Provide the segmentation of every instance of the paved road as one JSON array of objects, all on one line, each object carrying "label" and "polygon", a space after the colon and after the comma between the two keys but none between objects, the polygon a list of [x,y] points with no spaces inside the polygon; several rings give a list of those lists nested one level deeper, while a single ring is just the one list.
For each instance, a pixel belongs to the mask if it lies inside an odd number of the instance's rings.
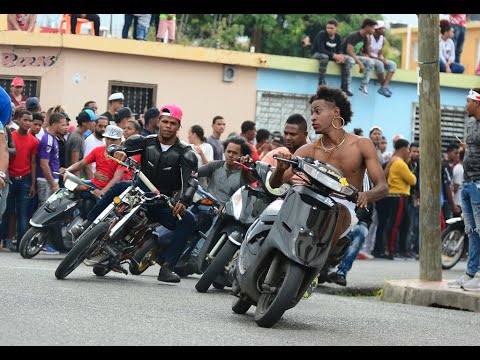
[{"label": "paved road", "polygon": [[[480,334],[480,314],[460,311],[381,302],[374,297],[354,297],[323,294],[319,292],[285,313],[282,319],[271,329],[261,329],[254,323],[252,309],[245,315],[235,315],[230,308],[233,297],[225,291],[212,290],[205,294],[198,294],[194,288],[196,278],[183,279],[180,284],[166,284],[156,281],[157,267],[149,270],[141,276],[110,274],[103,278],[95,277],[90,268],[82,265],[63,281],[55,280],[54,273],[61,257],[40,255],[28,261],[13,253],[0,253],[0,345],[203,345],[207,346],[238,345],[244,346],[255,345],[288,346],[293,345],[348,345],[477,345]],[[349,279],[353,284],[362,271],[366,274],[374,274],[374,270],[403,264],[385,261],[360,261]],[[406,262],[403,266],[418,267],[417,262]]]}]

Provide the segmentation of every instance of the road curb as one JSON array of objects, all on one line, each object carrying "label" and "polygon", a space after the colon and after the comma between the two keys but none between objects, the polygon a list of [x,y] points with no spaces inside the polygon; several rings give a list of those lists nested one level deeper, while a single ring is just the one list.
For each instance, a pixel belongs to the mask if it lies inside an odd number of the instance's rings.
[{"label": "road curb", "polygon": [[469,292],[462,289],[453,289],[447,287],[447,280],[437,281],[402,280],[385,280],[383,291],[380,297],[381,301],[416,305],[423,306],[431,306],[470,311],[475,312],[480,312],[480,292]]}]

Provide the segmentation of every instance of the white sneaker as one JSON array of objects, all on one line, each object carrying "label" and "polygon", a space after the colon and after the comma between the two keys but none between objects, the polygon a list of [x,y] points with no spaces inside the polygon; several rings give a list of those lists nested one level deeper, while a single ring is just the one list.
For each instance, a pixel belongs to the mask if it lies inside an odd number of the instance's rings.
[{"label": "white sneaker", "polygon": [[469,291],[480,291],[480,278],[474,278],[466,282],[461,286],[464,290]]},{"label": "white sneaker", "polygon": [[447,285],[450,288],[460,288],[467,282],[474,279],[466,274],[463,275],[455,280],[448,282]]}]

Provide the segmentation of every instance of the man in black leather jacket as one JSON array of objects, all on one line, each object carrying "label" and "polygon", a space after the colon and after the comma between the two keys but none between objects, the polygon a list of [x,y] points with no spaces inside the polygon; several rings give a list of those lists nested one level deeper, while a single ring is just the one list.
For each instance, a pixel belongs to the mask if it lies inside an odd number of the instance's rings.
[{"label": "man in black leather jacket", "polygon": [[[179,140],[176,135],[181,125],[182,112],[180,108],[175,105],[165,105],[160,109],[159,134],[145,137],[139,135],[130,137],[121,147],[108,147],[109,154],[122,161],[131,156],[141,153],[141,170],[162,194],[172,197],[175,191],[181,191],[181,197],[172,210],[166,205],[150,206],[148,216],[158,221],[164,226],[174,232],[173,241],[166,249],[159,262],[161,268],[159,273],[158,280],[168,282],[180,282],[180,277],[172,271],[184,249],[195,222],[193,214],[185,209],[191,205],[198,183],[192,174],[197,172],[198,161],[194,152],[189,145]],[[72,228],[71,232],[75,236],[79,236],[112,201],[114,197],[120,195],[131,183],[123,181],[113,186],[101,199],[90,212],[84,222]],[[181,222],[177,218],[177,213],[182,216]]]}]

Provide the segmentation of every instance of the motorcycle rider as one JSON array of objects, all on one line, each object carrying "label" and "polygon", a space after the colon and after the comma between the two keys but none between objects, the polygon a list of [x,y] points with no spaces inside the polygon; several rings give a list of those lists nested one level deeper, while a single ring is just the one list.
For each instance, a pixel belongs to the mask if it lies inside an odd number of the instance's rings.
[{"label": "motorcycle rider", "polygon": [[[181,197],[172,210],[165,204],[148,206],[148,216],[174,232],[172,243],[165,250],[158,262],[161,267],[157,280],[167,282],[180,282],[180,277],[172,270],[180,257],[194,226],[194,215],[186,208],[192,204],[193,197],[198,186],[197,180],[191,175],[196,172],[198,162],[195,154],[191,147],[177,138],[177,133],[181,125],[182,111],[178,106],[171,104],[163,106],[160,110],[160,117],[158,121],[159,133],[144,137],[140,135],[127,139],[121,147],[113,145],[109,150],[109,154],[122,161],[133,155],[141,154],[141,170],[160,192],[168,196],[173,197],[175,191],[181,190]],[[85,221],[72,230],[73,235],[80,235],[112,201],[114,197],[119,195],[131,184],[128,182],[120,182],[114,186],[106,193],[88,215]],[[181,221],[177,220],[177,215],[183,216]]]},{"label": "motorcycle rider", "polygon": [[[328,163],[340,170],[350,184],[361,190],[366,169],[374,186],[371,190],[364,192],[360,191],[358,195],[357,206],[366,208],[368,204],[383,198],[389,193],[384,173],[378,161],[375,148],[372,141],[367,138],[354,135],[346,132],[343,127],[350,122],[353,114],[350,101],[342,90],[323,85],[318,87],[317,92],[310,99],[312,118],[312,127],[320,137],[313,143],[302,146],[295,152],[293,156],[305,157],[309,156],[316,160]],[[329,257],[325,267],[332,266],[335,261],[339,262],[349,242],[345,237],[358,221],[355,212],[355,204],[343,199],[336,199],[339,206],[339,214],[329,253]],[[270,179],[270,185],[275,188],[290,180],[294,174],[289,163],[278,160],[276,169]],[[291,153],[279,153],[279,157],[289,159],[293,157]]]}]

